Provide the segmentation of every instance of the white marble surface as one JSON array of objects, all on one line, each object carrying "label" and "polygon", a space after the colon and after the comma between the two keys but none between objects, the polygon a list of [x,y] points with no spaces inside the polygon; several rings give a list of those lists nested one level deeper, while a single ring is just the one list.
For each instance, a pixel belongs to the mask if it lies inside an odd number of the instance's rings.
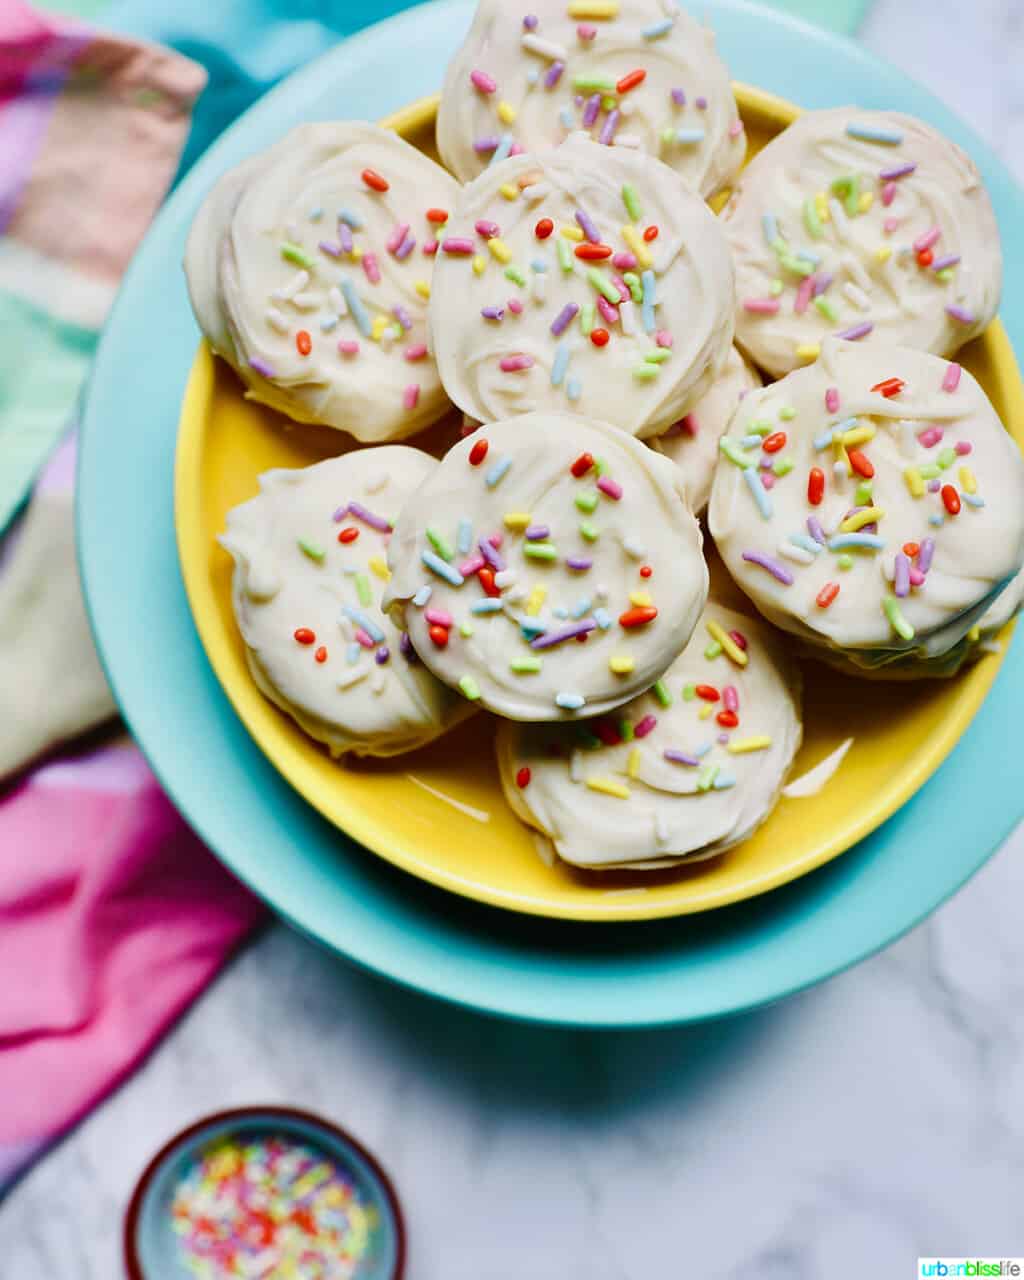
[{"label": "white marble surface", "polygon": [[[818,989],[756,1014],[700,1028],[613,1036],[540,1030],[492,1021],[423,1000],[354,971],[277,925],[243,954],[132,1081],[31,1172],[0,1208],[0,1275],[5,1280],[116,1280],[120,1275],[120,1218],[134,1177],[154,1148],[177,1128],[208,1110],[259,1100],[311,1105],[353,1129],[378,1153],[397,1181],[407,1211],[411,1244],[409,1280],[720,1280],[843,1280],[912,1277],[919,1253],[1024,1254],[1024,932],[1024,828],[946,908],[887,952]],[[979,129],[1024,178],[1024,2],[1010,0],[879,0],[863,34],[869,45],[936,90]]]}]

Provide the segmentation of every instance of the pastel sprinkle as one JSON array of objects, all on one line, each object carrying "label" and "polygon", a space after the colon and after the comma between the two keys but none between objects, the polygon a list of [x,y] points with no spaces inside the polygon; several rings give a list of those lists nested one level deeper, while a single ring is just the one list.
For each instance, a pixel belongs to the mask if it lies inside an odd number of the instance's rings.
[{"label": "pastel sprinkle", "polygon": [[629,787],[609,777],[591,777],[586,779],[586,785],[591,790],[621,799],[628,799],[630,795]]},{"label": "pastel sprinkle", "polygon": [[452,586],[461,587],[465,581],[462,575],[454,566],[449,564],[434,552],[430,550],[424,549],[421,554],[421,559],[425,566]]},{"label": "pastel sprinkle", "polygon": [[581,695],[577,693],[569,691],[561,691],[555,695],[555,704],[559,707],[566,710],[580,710],[585,704],[585,698]]},{"label": "pastel sprinkle", "polygon": [[903,141],[903,133],[897,130],[887,129],[881,126],[860,122],[851,122],[846,125],[845,133],[852,138],[893,146],[898,145]]},{"label": "pastel sprinkle", "polygon": [[887,595],[883,601],[883,609],[893,629],[899,637],[905,641],[911,641],[915,635],[915,630],[903,615],[895,598]]},{"label": "pastel sprinkle", "polygon": [[776,560],[757,551],[744,551],[741,558],[747,562],[758,566],[764,569],[783,585],[792,585],[794,579],[790,571]]}]

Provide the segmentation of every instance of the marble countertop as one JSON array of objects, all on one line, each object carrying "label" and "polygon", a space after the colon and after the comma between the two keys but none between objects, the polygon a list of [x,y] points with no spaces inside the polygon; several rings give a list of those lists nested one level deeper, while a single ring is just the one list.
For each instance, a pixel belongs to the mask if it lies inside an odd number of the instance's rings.
[{"label": "marble countertop", "polygon": [[[353,1130],[378,1154],[399,1185],[410,1228],[409,1280],[660,1280],[687,1274],[710,1280],[843,1280],[913,1276],[918,1254],[1024,1254],[1024,930],[1024,827],[952,902],[889,950],[817,989],[751,1015],[700,1027],[615,1035],[537,1029],[486,1019],[414,996],[356,971],[277,924],[244,952],[135,1077],[32,1171],[0,1207],[0,1274],[7,1280],[116,1280],[120,1275],[120,1222],[132,1183],[152,1151],[176,1129],[209,1110],[256,1101],[282,1101],[323,1111]],[[1015,0],[878,0],[862,34],[866,44],[932,88],[981,131],[1024,180],[1024,5]]]}]

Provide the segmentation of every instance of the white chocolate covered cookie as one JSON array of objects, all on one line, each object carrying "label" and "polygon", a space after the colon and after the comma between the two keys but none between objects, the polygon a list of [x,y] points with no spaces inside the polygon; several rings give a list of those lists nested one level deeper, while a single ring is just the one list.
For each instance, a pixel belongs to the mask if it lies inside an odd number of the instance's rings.
[{"label": "white chocolate covered cookie", "polygon": [[443,235],[435,269],[429,317],[433,344],[445,390],[462,410],[483,422],[540,409],[566,410],[607,421],[634,435],[647,436],[666,430],[705,395],[729,355],[733,320],[732,266],[722,229],[703,201],[687,191],[678,175],[645,153],[603,147],[578,133],[560,147],[534,155],[520,155],[495,164],[462,190]]},{"label": "white chocolate covered cookie", "polygon": [[603,719],[574,726],[500,725],[497,740],[499,771],[505,795],[517,816],[544,835],[564,861],[586,868],[653,868],[714,857],[748,837],[773,808],[802,738],[800,672],[787,655],[784,639],[765,624],[710,602],[691,641],[654,688]]},{"label": "white chocolate covered cookie", "polygon": [[648,441],[651,446],[674,462],[682,472],[686,494],[692,510],[699,515],[705,509],[710,495],[713,476],[720,456],[719,442],[740,402],[747,392],[762,385],[761,378],[735,347],[731,351],[724,368],[707,393],[688,414],[665,433]]},{"label": "white chocolate covered cookie", "polygon": [[690,190],[707,197],[729,182],[745,159],[746,139],[726,67],[715,50],[714,33],[682,11],[673,0],[533,0],[521,7],[503,0],[480,0],[469,34],[447,68],[437,119],[437,142],[442,159],[461,181],[470,181],[497,157],[554,146],[580,128],[608,147],[642,149],[674,168]]},{"label": "white chocolate covered cookie", "polygon": [[386,552],[392,522],[405,502],[437,468],[435,460],[414,448],[395,446],[354,452],[299,470],[274,470],[260,477],[260,494],[229,512],[221,542],[234,558],[233,605],[253,678],[263,693],[336,756],[348,750],[363,755],[386,756],[414,749],[432,740],[465,715],[469,708],[428,672],[379,605],[387,577]]},{"label": "white chocolate covered cookie", "polygon": [[[978,383],[966,370],[932,355],[903,348],[865,346],[828,339],[816,363],[746,397],[720,445],[723,457],[715,476],[709,510],[710,530],[731,575],[767,618],[819,649],[843,657],[859,669],[881,669],[900,659],[932,659],[947,653],[976,625],[1024,563],[1024,460]],[[917,674],[931,674],[927,662],[920,662]]]},{"label": "white chocolate covered cookie", "polygon": [[596,714],[621,704],[655,682],[686,644],[702,609],[709,585],[699,528],[685,501],[678,469],[639,442],[609,425],[551,413],[535,413],[489,425],[454,446],[402,511],[387,553],[392,575],[384,600],[429,669],[471,701],[511,719],[548,721]]},{"label": "white chocolate covered cookie", "polygon": [[736,272],[736,339],[758,365],[777,377],[815,358],[822,339],[829,334],[881,345],[901,345],[948,356],[984,329],[999,308],[1002,274],[1000,240],[991,203],[974,164],[959,147],[919,120],[900,114],[847,107],[805,113],[760,152],[738,179],[722,217],[733,253]]},{"label": "white chocolate covered cookie", "polygon": [[458,186],[440,167],[393,133],[368,123],[340,122],[299,126],[269,150],[226,174],[208,195],[192,226],[184,259],[190,294],[198,322],[215,350],[235,368],[251,396],[302,422],[324,423],[371,443],[404,437],[430,424],[449,408],[429,346],[426,311],[438,230],[454,202]]}]

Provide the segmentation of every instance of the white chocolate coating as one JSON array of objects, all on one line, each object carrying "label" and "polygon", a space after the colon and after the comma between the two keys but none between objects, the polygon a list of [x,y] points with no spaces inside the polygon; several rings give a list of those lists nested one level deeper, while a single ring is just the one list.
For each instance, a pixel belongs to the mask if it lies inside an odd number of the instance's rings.
[{"label": "white chocolate coating", "polygon": [[[535,0],[525,8],[507,4],[507,0],[480,0],[469,33],[447,68],[437,119],[437,141],[442,160],[462,182],[471,180],[488,165],[498,146],[511,144],[532,152],[556,145],[581,127],[614,148],[642,149],[674,168],[690,190],[707,197],[728,183],[745,159],[746,139],[726,67],[715,50],[714,33],[678,8],[673,0],[617,0],[614,16],[595,20],[572,16],[575,7],[562,0]],[[636,70],[645,73],[639,84],[616,87]]]},{"label": "white chocolate coating", "polygon": [[[396,135],[370,123],[347,122],[300,125],[273,147],[226,174],[208,195],[192,226],[184,260],[191,299],[198,323],[216,351],[236,369],[250,395],[301,422],[324,423],[369,443],[400,438],[423,429],[449,408],[428,343],[427,306],[437,225],[426,218],[428,208],[451,211],[458,185],[440,167]],[[370,169],[389,183],[387,191],[375,191],[362,177]],[[399,245],[396,230],[406,223],[409,229]],[[299,350],[308,337],[309,353]]]},{"label": "white chocolate coating", "polygon": [[[623,703],[656,681],[685,645],[699,617],[709,586],[699,526],[685,503],[679,471],[636,440],[606,424],[539,412],[487,426],[453,447],[401,513],[387,554],[393,576],[384,599],[425,663],[439,678],[495,713],[514,719],[550,721],[597,714]],[[604,464],[600,477],[594,465],[577,478],[570,468],[585,452]],[[486,555],[494,572],[493,595],[487,595],[489,573],[478,569]],[[469,456],[487,442],[486,458],[474,465]],[[561,634],[572,629],[585,633],[585,641]],[[634,610],[654,611],[639,619]]]},{"label": "white chocolate coating", "polygon": [[[915,117],[844,107],[804,113],[755,157],[738,180],[721,218],[733,252],[736,274],[736,340],[758,365],[778,377],[814,358],[814,348],[828,334],[844,335],[858,326],[871,326],[863,342],[905,346],[949,356],[985,328],[999,308],[1003,262],[992,204],[973,163],[960,148]],[[901,139],[892,144],[848,135],[847,128]],[[917,166],[899,177],[881,177],[907,166]]]},{"label": "white chocolate coating", "polygon": [[[709,509],[710,531],[732,576],[767,618],[820,649],[839,652],[859,668],[880,668],[904,657],[933,658],[950,651],[975,625],[1024,562],[1024,460],[976,380],[964,369],[954,390],[947,390],[959,368],[925,353],[829,340],[816,363],[746,397],[721,443],[744,467],[723,458],[715,477]],[[785,448],[766,456],[754,441],[753,429],[786,435]],[[824,473],[824,496],[817,506],[809,501],[810,469]],[[792,582],[779,581],[771,570],[745,559],[743,554],[765,556]],[[871,389],[891,377],[905,383],[891,398]],[[824,607],[816,599],[828,583],[838,584],[839,594]],[[850,464],[874,469],[870,494],[857,488],[866,481]],[[759,506],[753,476],[767,477],[764,514]],[[762,457],[792,471],[779,479],[761,467]],[[868,506],[875,515],[861,530],[854,509]],[[850,545],[851,540],[880,539],[879,546]],[[905,544],[917,544],[919,554],[905,553]]]},{"label": "white chocolate coating", "polygon": [[[565,861],[585,868],[654,868],[714,857],[748,837],[772,810],[802,739],[800,672],[787,655],[784,639],[764,624],[709,601],[703,620],[747,638],[746,666],[738,666],[724,653],[711,660],[704,655],[711,638],[702,624],[664,676],[662,697],[646,692],[596,726],[500,725],[496,744],[500,775],[506,797],[519,818],[542,833]],[[727,686],[736,696],[738,725],[726,728],[719,721]],[[711,702],[697,695],[696,686],[719,697]],[[580,733],[589,727],[600,731],[585,742]],[[524,766],[531,773],[525,786],[520,785]],[[682,753],[684,760],[666,757],[665,751]]]},{"label": "white chocolate coating", "polygon": [[[638,437],[658,434],[676,421],[706,393],[729,355],[733,319],[732,268],[722,228],[702,200],[687,191],[677,174],[645,153],[602,147],[578,133],[557,149],[513,157],[493,166],[461,190],[437,258],[430,309],[433,344],[445,389],[464,412],[486,422],[533,410],[568,411],[609,422]],[[577,256],[594,248],[584,236],[576,215],[590,221],[613,256],[594,262]],[[623,193],[624,186],[635,190],[641,216],[631,221]],[[547,239],[537,237],[537,225],[549,218],[555,227]],[[609,335],[605,346],[594,346],[589,325]],[[642,232],[653,224],[658,238],[644,242]],[[575,241],[561,236],[563,226],[581,238]],[[501,312],[500,318],[484,318],[489,307]],[[595,280],[616,299],[600,295]],[[502,370],[503,361],[524,366]]]},{"label": "white chocolate coating", "polygon": [[[336,756],[344,752],[381,756],[412,750],[432,740],[465,716],[469,705],[454,696],[417,661],[380,605],[386,573],[388,535],[353,513],[335,518],[351,502],[390,521],[439,465],[425,453],[404,446],[359,450],[300,470],[275,470],[260,476],[260,494],[229,512],[221,543],[234,558],[233,605],[253,678],[263,693]],[[355,540],[339,542],[342,530],[358,530]],[[369,618],[375,634],[360,629],[359,617]],[[303,644],[295,637],[300,628],[313,633]]]},{"label": "white chocolate coating", "polygon": [[692,510],[699,515],[706,508],[711,490],[713,476],[720,456],[719,442],[740,402],[748,391],[761,387],[762,383],[756,371],[734,346],[723,370],[708,392],[686,416],[662,435],[647,441],[651,446],[675,463],[683,473],[684,487]]}]

